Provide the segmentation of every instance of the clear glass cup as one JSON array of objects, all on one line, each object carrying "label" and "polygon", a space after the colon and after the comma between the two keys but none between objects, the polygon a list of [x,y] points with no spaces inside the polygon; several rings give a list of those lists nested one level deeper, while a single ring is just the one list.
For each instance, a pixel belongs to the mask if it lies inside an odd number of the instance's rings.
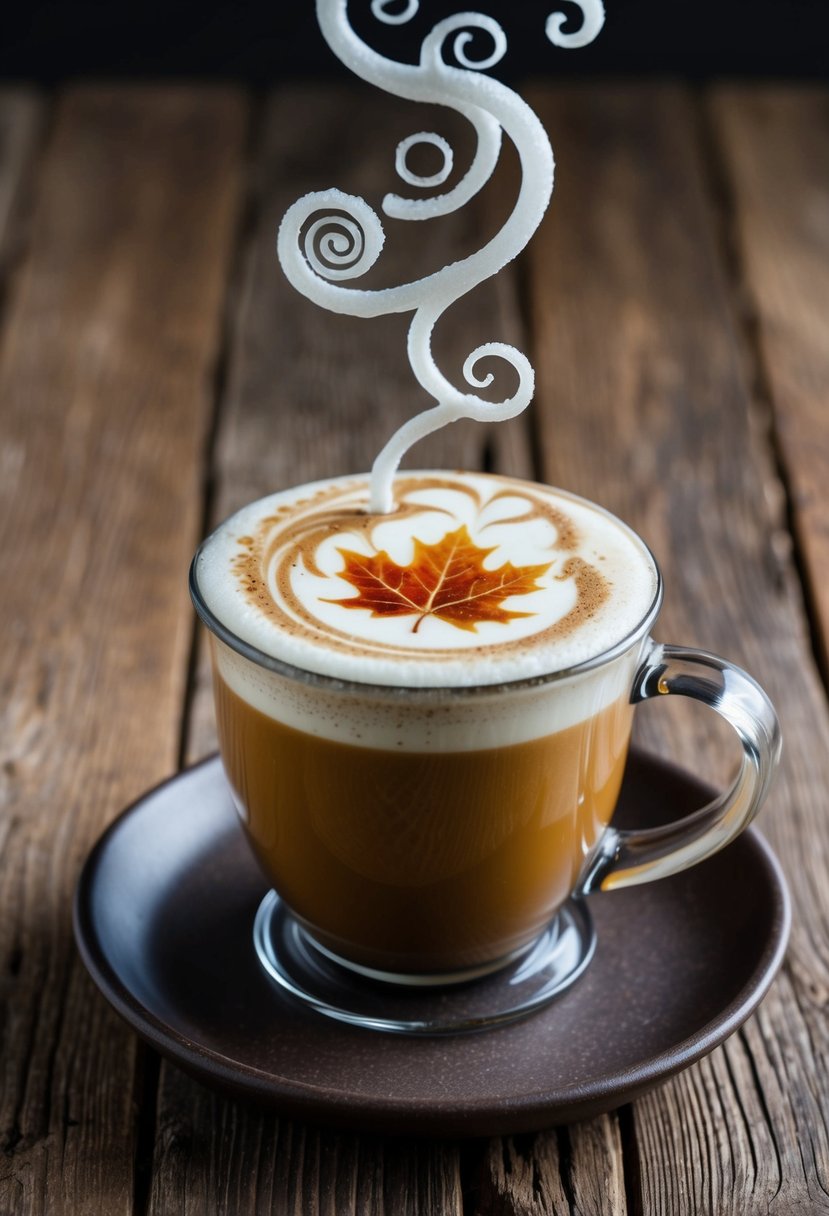
[{"label": "clear glass cup", "polygon": [[[766,694],[746,672],[708,652],[654,642],[650,634],[662,602],[661,577],[651,606],[633,631],[610,649],[575,667],[533,679],[481,687],[397,688],[345,681],[298,669],[256,649],[235,634],[210,610],[199,588],[199,550],[190,569],[192,601],[210,634],[220,747],[233,798],[249,841],[273,888],[262,901],[253,931],[260,963],[274,981],[319,1012],[364,1027],[410,1033],[453,1033],[510,1021],[550,1001],[578,978],[590,961],[596,942],[584,897],[592,891],[626,887],[676,873],[721,849],[750,823],[765,798],[781,750],[778,719]],[[668,695],[687,696],[712,708],[735,728],[741,747],[741,766],[731,787],[707,806],[664,827],[626,831],[612,824],[637,702]],[[259,687],[266,701],[290,706],[290,721],[279,721],[251,705],[243,690]],[[362,727],[368,725],[373,746],[363,746]]]}]

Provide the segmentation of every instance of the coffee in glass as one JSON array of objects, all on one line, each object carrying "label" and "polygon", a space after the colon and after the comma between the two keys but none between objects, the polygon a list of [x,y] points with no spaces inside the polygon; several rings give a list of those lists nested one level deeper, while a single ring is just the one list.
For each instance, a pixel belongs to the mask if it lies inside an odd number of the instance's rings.
[{"label": "coffee in glass", "polygon": [[[594,940],[582,896],[592,889],[641,881],[682,868],[720,848],[753,817],[765,792],[779,745],[777,723],[767,698],[745,674],[710,655],[658,646],[648,636],[662,599],[658,569],[647,547],[628,527],[594,504],[546,486],[483,474],[435,472],[397,474],[392,513],[370,514],[367,477],[340,478],[279,493],[241,510],[206,541],[194,560],[191,582],[195,603],[211,634],[217,716],[223,761],[246,834],[276,893],[264,901],[255,930],[260,959],[277,981],[333,1017],[389,1029],[441,1031],[487,1024],[519,1015],[549,999],[582,973]],[[622,778],[635,701],[669,691],[702,698],[734,723],[743,742],[744,762],[733,791],[692,818],[663,829],[624,834],[610,826]],[[392,986],[443,988],[489,974],[521,976],[519,983],[492,984],[492,1001],[426,1018],[390,1011]]]}]

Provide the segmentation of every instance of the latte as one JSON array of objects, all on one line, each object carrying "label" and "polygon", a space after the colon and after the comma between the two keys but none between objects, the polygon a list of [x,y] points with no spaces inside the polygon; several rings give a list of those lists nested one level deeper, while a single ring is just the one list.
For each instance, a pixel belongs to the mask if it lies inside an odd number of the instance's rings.
[{"label": "latte", "polygon": [[368,478],[354,477],[310,484],[253,503],[226,522],[203,547],[195,572],[199,591],[208,608],[232,634],[271,657],[306,671],[362,683],[412,687],[454,687],[509,682],[571,668],[610,650],[635,629],[653,604],[658,580],[652,557],[632,531],[609,514],[579,498],[534,483],[488,475],[444,472],[400,474],[395,481],[395,510],[387,516],[368,514]]},{"label": "latte", "polygon": [[[573,889],[588,850],[595,845],[612,816],[621,783],[633,711],[626,694],[577,725],[517,744],[499,746],[490,705],[490,729],[477,732],[479,747],[448,751],[438,723],[433,736],[440,745],[424,750],[355,746],[292,729],[253,708],[216,677],[216,708],[224,766],[248,836],[261,865],[280,895],[316,941],[342,960],[398,975],[457,972],[498,962],[535,939]],[[467,742],[476,736],[471,719],[464,734]],[[395,714],[396,706],[386,704],[387,717]],[[505,703],[502,728],[511,708]]]},{"label": "latte", "polygon": [[306,486],[253,503],[228,521],[204,544],[193,568],[195,602],[210,628],[220,747],[234,798],[252,846],[276,889],[319,945],[348,963],[396,976],[460,973],[493,965],[533,940],[567,896],[612,815],[621,780],[632,720],[631,689],[647,626],[658,608],[659,578],[648,550],[626,526],[584,500],[521,480],[463,473],[417,473],[397,476],[392,514],[369,514],[367,477],[353,477]]}]

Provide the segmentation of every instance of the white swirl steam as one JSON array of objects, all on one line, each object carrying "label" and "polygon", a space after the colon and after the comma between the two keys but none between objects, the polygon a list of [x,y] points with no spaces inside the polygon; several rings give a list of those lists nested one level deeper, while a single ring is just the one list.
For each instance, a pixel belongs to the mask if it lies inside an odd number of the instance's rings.
[{"label": "white swirl steam", "polygon": [[342,289],[332,286],[333,282],[362,276],[374,265],[384,245],[385,237],[381,222],[374,211],[362,198],[332,189],[307,194],[293,204],[284,217],[278,235],[278,257],[289,280],[318,304],[333,311],[347,312],[352,310],[338,307]]},{"label": "white swirl steam", "polygon": [[[442,62],[442,50],[443,44],[451,34],[457,31],[452,48],[454,55],[461,67],[474,71],[484,71],[496,65],[503,57],[507,49],[507,40],[502,28],[494,19],[483,14],[463,13],[449,17],[438,23],[424,41],[421,59],[431,59],[433,66]],[[489,56],[481,59],[471,59],[466,53],[466,47],[474,41],[474,36],[468,28],[470,24],[490,34],[493,44],[493,49]]]},{"label": "white swirl steam", "polygon": [[602,0],[573,0],[582,11],[582,23],[579,29],[573,33],[563,33],[563,27],[567,19],[561,12],[554,12],[548,17],[545,28],[546,35],[553,44],[562,48],[571,49],[584,47],[593,41],[602,29],[605,19],[605,12]]},{"label": "white swirl steam", "polygon": [[[444,194],[425,199],[407,199],[395,194],[387,194],[382,203],[383,211],[391,218],[410,220],[425,220],[449,214],[459,209],[478,193],[491,175],[497,162],[501,144],[501,127],[490,115],[475,107],[455,105],[459,112],[463,113],[475,128],[477,136],[477,148],[472,162],[466,174],[458,184]],[[407,140],[398,145],[397,158]]]},{"label": "white swirl steam", "polygon": [[[311,194],[295,202],[283,218],[278,237],[278,255],[291,284],[314,302],[333,311],[363,317],[413,311],[407,346],[413,374],[437,404],[404,424],[387,443],[372,466],[371,510],[381,514],[392,510],[392,478],[401,458],[414,442],[442,426],[463,417],[489,422],[513,417],[528,405],[534,390],[534,371],[523,354],[505,343],[489,342],[472,351],[463,365],[463,377],[472,389],[488,388],[493,381],[492,373],[480,378],[475,369],[481,358],[494,357],[511,364],[519,379],[515,393],[494,404],[473,393],[460,391],[440,372],[431,353],[431,336],[437,320],[456,300],[501,269],[523,249],[543,217],[552,191],[554,163],[549,141],[538,118],[520,97],[501,83],[478,74],[501,60],[507,45],[503,29],[490,17],[476,13],[457,14],[438,23],[423,41],[419,65],[400,64],[379,55],[358,38],[347,20],[347,0],[317,0],[317,15],[322,34],[338,58],[361,78],[401,98],[447,106],[468,117],[478,136],[477,150],[466,176],[454,187],[435,198],[414,200],[388,194],[382,204],[387,215],[406,220],[425,219],[455,211],[476,194],[489,178],[498,158],[502,129],[517,147],[523,176],[513,212],[502,228],[480,251],[418,280],[390,288],[368,290],[340,285],[342,280],[358,277],[375,262],[385,242],[381,221],[365,200],[334,189]],[[446,183],[452,171],[452,150],[442,136],[424,132],[403,139],[396,152],[396,169],[403,180],[418,188]],[[405,162],[409,149],[419,143],[431,143],[443,153],[444,166],[435,174],[425,178],[412,173]],[[387,24],[401,24],[416,14],[419,0],[410,0],[399,14],[386,11],[393,0],[373,0],[372,13]],[[493,46],[488,56],[475,59],[469,53],[474,31],[488,35]],[[452,52],[460,68],[444,61],[444,46],[453,35]],[[578,0],[588,22],[588,11],[600,0]]]},{"label": "white swirl steam", "polygon": [[419,9],[419,0],[408,0],[403,10],[398,13],[391,13],[387,11],[390,4],[394,4],[400,0],[372,0],[371,10],[374,17],[384,23],[394,25],[406,23],[415,16]]},{"label": "white swirl steam", "polygon": [[[407,183],[424,188],[443,184],[451,174],[454,158],[452,148],[444,138],[438,134],[430,132],[420,132],[407,137],[399,143],[396,151],[395,166],[397,174]],[[431,175],[419,175],[412,172],[407,166],[407,156],[411,148],[423,144],[434,145],[443,155],[443,164],[440,170]]]}]

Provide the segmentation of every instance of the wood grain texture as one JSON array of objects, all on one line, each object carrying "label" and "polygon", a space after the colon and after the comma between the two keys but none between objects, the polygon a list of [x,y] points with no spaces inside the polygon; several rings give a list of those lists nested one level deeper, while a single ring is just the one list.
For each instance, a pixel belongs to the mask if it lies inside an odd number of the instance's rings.
[{"label": "wood grain texture", "polygon": [[258,1216],[378,1216],[455,1216],[463,1211],[457,1149],[451,1145],[383,1140],[317,1129],[269,1116],[249,1105],[227,1101],[170,1068],[165,1068],[160,1102],[150,1212],[180,1216],[202,1216],[208,1212],[228,1216],[254,1212]]},{"label": "wood grain texture", "polygon": [[[744,665],[767,687],[782,716],[786,760],[762,822],[790,876],[796,920],[786,971],[744,1033],[700,1065],[635,1105],[635,1128],[645,1213],[767,1212],[793,1213],[829,1211],[827,947],[829,837],[825,831],[829,760],[829,725],[825,698],[813,662],[799,584],[786,554],[781,499],[762,403],[751,397],[751,371],[715,212],[713,185],[700,144],[698,116],[685,93],[671,87],[611,87],[539,92],[532,97],[556,145],[561,170],[555,205],[530,255],[531,307],[536,328],[544,475],[601,501],[637,527],[663,564],[668,592],[657,636],[721,651]],[[640,738],[701,772],[723,772],[735,750],[702,710],[681,718],[662,704],[640,717]]]},{"label": "wood grain texture", "polygon": [[570,1126],[567,1130],[568,1148],[567,1173],[571,1198],[571,1216],[626,1216],[628,1209],[625,1190],[625,1172],[622,1142],[617,1115],[613,1114]]},{"label": "wood grain texture", "polygon": [[709,112],[714,128],[725,189],[731,204],[731,235],[744,289],[743,300],[761,372],[760,387],[772,407],[781,461],[790,493],[795,535],[802,554],[824,670],[829,673],[829,531],[825,495],[829,472],[829,342],[826,335],[829,312],[829,94],[822,88],[768,87],[760,89],[720,88],[712,94]]},{"label": "wood grain texture", "polygon": [[39,178],[31,251],[8,309],[0,359],[3,476],[0,480],[0,544],[5,558],[0,680],[3,728],[0,894],[0,961],[3,1002],[0,1108],[0,1211],[4,1213],[131,1213],[136,1113],[136,1040],[111,1013],[82,970],[71,941],[71,897],[82,859],[103,826],[125,803],[174,769],[190,632],[183,573],[199,526],[200,457],[210,412],[210,384],[238,198],[246,108],[232,93],[210,91],[82,88],[63,96]]},{"label": "wood grain texture", "polygon": [[491,1141],[480,1164],[473,1198],[475,1216],[626,1216],[628,1209],[626,1200],[621,1139],[616,1115],[608,1115],[568,1127],[545,1131],[534,1136],[506,1137]]},{"label": "wood grain texture", "polygon": [[558,1132],[553,1131],[534,1136],[499,1138],[491,1142],[484,1160],[476,1195],[475,1211],[478,1216],[570,1216],[571,1207],[564,1184],[562,1151]]}]

